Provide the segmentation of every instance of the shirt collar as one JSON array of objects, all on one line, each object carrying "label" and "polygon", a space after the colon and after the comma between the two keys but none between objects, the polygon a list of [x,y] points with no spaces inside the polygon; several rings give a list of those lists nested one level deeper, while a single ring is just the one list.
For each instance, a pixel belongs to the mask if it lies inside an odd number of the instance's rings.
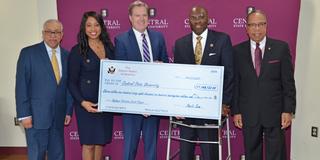
[{"label": "shirt collar", "polygon": [[[208,29],[205,29],[200,36],[203,38],[202,39],[206,38],[208,33]],[[196,33],[192,31],[192,34],[193,38],[197,39],[195,38],[199,36],[200,35],[194,34]]]},{"label": "shirt collar", "polygon": [[[266,36],[262,39],[263,40],[259,42],[259,46],[260,48],[264,48],[266,44]],[[251,47],[256,48],[256,42],[250,39],[250,43]]]},{"label": "shirt collar", "polygon": [[141,34],[145,34],[147,38],[148,34],[147,29],[145,29],[145,31],[141,33],[142,32],[140,32],[134,28],[132,28],[133,31],[136,37],[141,37]]},{"label": "shirt collar", "polygon": [[[46,49],[48,53],[52,53],[52,49],[53,50],[51,47],[46,44],[46,42],[44,42]],[[60,47],[59,44],[57,48],[55,48],[57,54],[61,53],[60,52]]]}]

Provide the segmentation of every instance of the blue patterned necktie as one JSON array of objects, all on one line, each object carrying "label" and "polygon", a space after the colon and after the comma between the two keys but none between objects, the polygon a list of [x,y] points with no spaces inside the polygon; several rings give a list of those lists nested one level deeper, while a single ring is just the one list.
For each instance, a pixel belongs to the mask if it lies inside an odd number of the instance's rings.
[{"label": "blue patterned necktie", "polygon": [[141,34],[142,38],[142,42],[143,54],[143,62],[150,62],[150,55],[148,43],[146,39],[146,35],[143,33]]}]

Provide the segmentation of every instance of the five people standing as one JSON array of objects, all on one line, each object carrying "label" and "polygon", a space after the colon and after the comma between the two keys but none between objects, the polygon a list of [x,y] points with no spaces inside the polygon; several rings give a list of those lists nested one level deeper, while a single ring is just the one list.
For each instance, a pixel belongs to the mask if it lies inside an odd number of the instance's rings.
[{"label": "five people standing", "polygon": [[[78,43],[72,49],[68,58],[68,52],[59,46],[63,33],[62,24],[56,20],[49,20],[44,23],[43,30],[43,42],[22,49],[17,63],[16,86],[16,93],[17,115],[26,131],[29,159],[43,159],[47,153],[48,160],[64,159],[63,124],[68,125],[71,119],[72,111],[71,98],[68,89],[73,97],[78,126],[78,131],[82,148],[82,158],[86,160],[101,160],[104,145],[110,143],[112,138],[113,114],[105,112],[101,113],[97,109],[99,82],[100,60],[105,59],[110,59],[156,63],[168,63],[168,58],[165,39],[161,33],[148,29],[149,8],[147,4],[138,0],[129,5],[129,19],[132,26],[128,31],[118,35],[115,39],[115,48],[112,43],[101,16],[93,11],[85,12],[82,18],[78,35]],[[289,48],[287,43],[267,37],[267,18],[265,13],[259,10],[255,10],[248,14],[246,28],[249,40],[239,44],[232,48],[230,37],[226,34],[208,29],[208,12],[204,7],[194,6],[189,13],[189,21],[192,32],[176,40],[174,48],[174,63],[202,65],[213,65],[224,66],[223,101],[222,110],[223,116],[227,116],[231,107],[235,126],[243,129],[246,159],[251,160],[263,160],[263,140],[266,147],[266,160],[286,160],[284,134],[284,130],[291,125],[292,116],[295,112],[296,94],[292,63]],[[157,145],[159,117],[150,115],[123,114],[124,146],[124,160],[135,160],[141,133],[144,143],[144,160],[155,160],[157,156]],[[181,127],[180,135],[183,139],[210,141],[216,140],[218,134],[216,129],[196,129]],[[218,146],[214,144],[200,144],[202,153],[202,159],[207,160],[218,159]],[[181,141],[180,146],[180,159],[184,160],[193,159],[195,144]],[[210,120],[178,117],[186,124],[204,125],[217,122]]]}]

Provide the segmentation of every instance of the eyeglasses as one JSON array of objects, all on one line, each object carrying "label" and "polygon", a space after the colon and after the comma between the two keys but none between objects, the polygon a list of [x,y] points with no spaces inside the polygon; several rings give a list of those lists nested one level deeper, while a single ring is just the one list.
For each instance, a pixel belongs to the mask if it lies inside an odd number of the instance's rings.
[{"label": "eyeglasses", "polygon": [[60,35],[61,35],[62,32],[60,31],[53,31],[45,30],[45,32],[44,30],[45,34],[50,35],[55,35],[53,36]]},{"label": "eyeglasses", "polygon": [[249,23],[246,25],[250,28],[259,28],[263,27],[268,23],[264,22],[260,22],[262,23]]}]

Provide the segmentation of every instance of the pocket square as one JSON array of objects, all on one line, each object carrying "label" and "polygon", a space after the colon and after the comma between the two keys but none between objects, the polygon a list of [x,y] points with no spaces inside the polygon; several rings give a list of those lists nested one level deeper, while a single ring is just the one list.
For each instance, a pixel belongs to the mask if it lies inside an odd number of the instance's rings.
[{"label": "pocket square", "polygon": [[270,64],[275,63],[279,63],[281,61],[279,60],[271,60],[267,62]]},{"label": "pocket square", "polygon": [[215,53],[209,53],[209,56],[213,56],[217,54]]}]

